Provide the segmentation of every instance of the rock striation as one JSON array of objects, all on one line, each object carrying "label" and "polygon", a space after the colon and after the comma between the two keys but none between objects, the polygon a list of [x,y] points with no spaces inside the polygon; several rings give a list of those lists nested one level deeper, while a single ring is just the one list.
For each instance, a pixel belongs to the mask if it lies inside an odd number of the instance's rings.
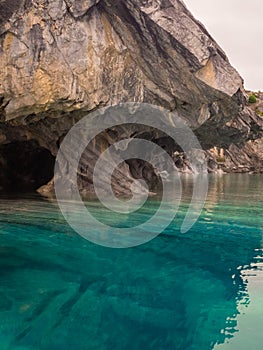
[{"label": "rock striation", "polygon": [[[215,146],[227,149],[233,144],[238,147],[251,139],[255,140],[262,136],[262,118],[246,106],[247,100],[242,79],[230,64],[224,52],[199,21],[195,19],[181,0],[11,0],[0,0],[0,186],[4,189],[13,187],[9,174],[14,165],[12,152],[20,153],[20,167],[23,168],[24,159],[37,152],[43,157],[43,166],[38,162],[39,175],[33,175],[28,171],[21,175],[23,182],[35,189],[47,182],[47,178],[40,176],[45,162],[52,165],[61,141],[70,128],[84,115],[101,107],[129,101],[145,102],[164,107],[179,114],[195,131],[204,149],[209,149]],[[134,130],[127,130],[123,133],[127,136],[135,135]],[[124,172],[129,177],[134,170],[132,166]],[[151,138],[156,140],[157,135],[153,134]],[[170,152],[177,151],[175,146]]]}]

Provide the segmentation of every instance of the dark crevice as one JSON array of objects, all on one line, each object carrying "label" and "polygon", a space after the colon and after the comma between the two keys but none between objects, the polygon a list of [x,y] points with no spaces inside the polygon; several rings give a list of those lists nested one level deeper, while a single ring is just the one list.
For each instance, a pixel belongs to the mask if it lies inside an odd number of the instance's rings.
[{"label": "dark crevice", "polygon": [[20,9],[21,4],[21,0],[14,0],[11,2],[6,0],[2,0],[1,2],[0,0],[0,26],[1,26],[10,19],[15,12]]},{"label": "dark crevice", "polygon": [[55,158],[50,152],[50,151],[40,146],[37,141],[33,140],[28,141],[18,141],[0,146],[0,191],[8,193],[13,192],[32,192],[37,190],[38,188],[47,183],[53,178]]}]

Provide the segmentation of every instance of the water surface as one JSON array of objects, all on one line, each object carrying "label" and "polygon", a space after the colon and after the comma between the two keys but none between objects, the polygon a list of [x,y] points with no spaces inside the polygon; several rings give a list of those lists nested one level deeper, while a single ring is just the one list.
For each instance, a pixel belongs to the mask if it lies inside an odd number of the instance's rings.
[{"label": "water surface", "polygon": [[[206,350],[210,349],[261,350],[263,339],[261,328],[263,322],[262,211],[263,175],[225,175],[210,178],[209,193],[203,212],[195,226],[186,234],[180,234],[180,225],[186,212],[191,194],[191,181],[186,181],[183,200],[178,214],[173,222],[161,235],[144,245],[127,249],[112,249],[94,245],[76,234],[65,222],[54,201],[35,196],[1,198],[0,207],[0,350],[59,350],[63,349],[86,350],[148,350]],[[158,200],[152,198],[138,217],[132,216],[124,218],[130,226],[158,206]],[[113,215],[102,211],[97,201],[92,201],[92,213],[114,223],[118,221]]]}]

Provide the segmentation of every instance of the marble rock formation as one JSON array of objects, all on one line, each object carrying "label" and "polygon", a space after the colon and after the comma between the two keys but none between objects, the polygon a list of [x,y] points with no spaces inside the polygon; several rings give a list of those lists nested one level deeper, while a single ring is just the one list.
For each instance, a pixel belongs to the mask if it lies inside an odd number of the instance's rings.
[{"label": "marble rock formation", "polygon": [[[230,64],[226,55],[200,22],[195,19],[181,0],[0,0],[0,188],[7,190],[16,187],[35,189],[47,183],[52,177],[46,167],[52,167],[61,141],[70,128],[84,115],[101,107],[129,101],[144,102],[160,106],[178,113],[196,133],[205,150],[215,146],[228,148],[230,144],[240,145],[251,139],[260,138],[262,134],[262,119],[245,106],[247,99],[244,91],[242,78]],[[147,168],[146,164],[132,163],[123,166],[122,175],[130,180],[138,167]],[[147,181],[151,184],[151,176],[156,180],[154,169],[147,169]],[[92,182],[90,176],[86,174],[80,182],[82,187]],[[137,136],[133,129],[126,128],[122,136]],[[158,134],[152,133],[152,139],[158,142]],[[34,160],[38,153],[37,166],[31,166]],[[17,166],[17,175],[10,175],[14,170]],[[105,140],[110,139],[105,131]],[[176,146],[169,151],[176,151]]]}]

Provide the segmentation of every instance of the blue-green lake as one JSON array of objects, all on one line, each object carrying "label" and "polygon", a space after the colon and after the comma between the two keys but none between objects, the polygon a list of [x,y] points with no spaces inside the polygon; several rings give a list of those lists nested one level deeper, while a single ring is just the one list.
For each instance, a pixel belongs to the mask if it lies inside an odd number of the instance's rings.
[{"label": "blue-green lake", "polygon": [[[180,234],[180,224],[187,210],[191,194],[191,184],[186,181],[181,206],[175,219],[163,233],[148,243],[128,249],[113,249],[95,245],[78,235],[67,225],[54,200],[46,199],[36,195],[1,197],[0,202],[0,350],[182,350],[206,350],[211,349],[226,350],[261,350],[263,346],[263,241],[263,175],[224,175],[210,177],[208,197],[201,215],[189,233]],[[97,202],[92,201],[92,213],[103,217],[104,213]],[[158,206],[158,200],[153,198],[145,205],[144,212]],[[136,219],[132,215],[130,225]]]}]

